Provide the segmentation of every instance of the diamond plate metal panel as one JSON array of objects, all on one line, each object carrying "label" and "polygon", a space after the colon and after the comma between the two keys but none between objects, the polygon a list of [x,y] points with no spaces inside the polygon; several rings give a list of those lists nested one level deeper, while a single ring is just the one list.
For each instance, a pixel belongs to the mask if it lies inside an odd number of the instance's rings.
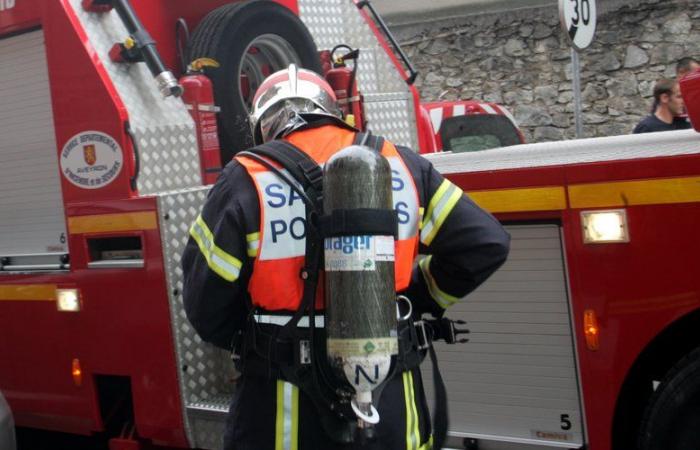
[{"label": "diamond plate metal panel", "polygon": [[222,449],[223,445],[223,439],[225,427],[225,421],[220,421],[203,418],[198,418],[196,417],[192,419],[192,423],[194,431],[194,435],[197,448],[217,450]]},{"label": "diamond plate metal panel", "polygon": [[[345,44],[360,49],[360,59],[358,69],[358,85],[366,100],[365,109],[372,131],[404,145],[417,149],[416,116],[412,100],[401,103],[379,100],[370,106],[368,98],[376,94],[387,94],[402,95],[402,98],[412,99],[410,91],[400,73],[379,42],[373,31],[358,10],[352,0],[299,0],[300,17],[311,32],[319,49],[330,49],[339,44]],[[391,110],[399,107],[401,112],[391,113]]]},{"label": "diamond plate metal panel", "polygon": [[159,221],[165,267],[177,361],[180,368],[179,375],[183,411],[188,411],[185,420],[185,427],[192,445],[201,448],[215,448],[202,445],[196,436],[201,431],[194,426],[190,409],[221,411],[220,403],[226,404],[233,392],[236,373],[228,353],[202,341],[186,318],[182,302],[183,274],[181,267],[181,257],[188,240],[190,227],[197,217],[205,201],[209,187],[200,187],[174,192],[166,193],[158,196]]},{"label": "diamond plate metal panel", "polygon": [[366,113],[369,118],[368,128],[374,133],[385,137],[396,144],[407,146],[417,152],[417,148],[414,144],[416,138],[415,133],[413,128],[406,127],[405,124],[410,122],[415,118],[412,98],[402,99],[392,95],[380,95],[366,96],[364,105]]},{"label": "diamond plate metal panel", "polygon": [[182,100],[170,97],[163,99],[152,76],[144,64],[122,64],[112,62],[107,53],[116,42],[122,42],[128,33],[114,10],[108,13],[89,13],[82,9],[81,0],[68,0],[89,39],[90,44],[101,61],[127,110],[131,126],[137,140],[141,162],[141,170],[138,180],[138,188],[141,195],[149,194],[201,185],[199,158],[194,123]]},{"label": "diamond plate metal panel", "polygon": [[220,396],[205,403],[193,404],[188,409],[188,419],[192,425],[193,434],[197,448],[215,449],[217,450],[222,448],[222,442],[230,401],[230,396]]}]

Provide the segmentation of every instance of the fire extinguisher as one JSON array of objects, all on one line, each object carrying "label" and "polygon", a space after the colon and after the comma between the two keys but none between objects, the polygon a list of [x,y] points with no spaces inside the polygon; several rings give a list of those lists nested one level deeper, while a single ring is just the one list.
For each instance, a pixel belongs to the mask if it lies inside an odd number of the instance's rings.
[{"label": "fire extinguisher", "polygon": [[195,123],[200,157],[200,161],[203,184],[208,185],[215,182],[222,170],[216,113],[221,109],[215,105],[212,81],[203,73],[204,67],[220,67],[217,62],[208,58],[200,58],[192,62],[188,67],[186,74],[180,79],[180,83],[184,90],[182,98]]},{"label": "fire extinguisher", "polygon": [[[338,45],[331,50],[332,68],[325,75],[328,82],[334,90],[340,107],[348,123],[362,131],[365,127],[364,114],[362,96],[359,91],[356,78],[357,64],[359,53],[359,49],[354,50],[346,45]],[[342,55],[336,55],[337,51],[343,49],[349,51]],[[352,69],[347,66],[346,61],[353,60]]]}]

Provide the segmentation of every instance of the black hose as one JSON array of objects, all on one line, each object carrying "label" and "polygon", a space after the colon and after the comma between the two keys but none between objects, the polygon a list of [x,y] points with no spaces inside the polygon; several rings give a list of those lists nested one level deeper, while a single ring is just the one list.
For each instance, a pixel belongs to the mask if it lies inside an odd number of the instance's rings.
[{"label": "black hose", "polygon": [[[188,69],[188,63],[189,59],[184,50],[189,46],[190,35],[187,23],[182,17],[177,19],[175,26],[175,36],[177,51],[177,55],[180,65],[181,74],[185,74]],[[184,37],[184,47],[183,44],[183,35]]]},{"label": "black hose", "polygon": [[132,142],[132,146],[134,155],[134,175],[130,179],[130,184],[132,191],[137,191],[137,182],[140,171],[140,158],[138,149],[137,140],[133,131],[130,126],[130,124],[127,120],[125,123],[125,130],[127,134],[130,138]]}]

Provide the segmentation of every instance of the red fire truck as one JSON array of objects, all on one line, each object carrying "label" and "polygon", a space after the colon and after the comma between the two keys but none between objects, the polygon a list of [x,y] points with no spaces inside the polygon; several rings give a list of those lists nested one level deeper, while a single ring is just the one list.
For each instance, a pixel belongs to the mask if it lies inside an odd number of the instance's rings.
[{"label": "red fire truck", "polygon": [[[354,88],[345,98],[357,121],[394,141],[426,150],[430,123],[421,120],[418,96],[367,12],[366,2],[338,0],[225,1],[133,0],[133,10],[126,0],[0,0],[0,351],[0,389],[25,437],[47,430],[108,439],[111,450],[133,449],[145,444],[184,448],[218,448],[228,402],[237,384],[228,354],[202,343],[185,318],[182,307],[180,256],[191,226],[222,163],[247,143],[246,106],[260,79],[292,62],[326,72],[344,68],[329,56],[339,43],[361,51],[355,72],[339,78],[356,81],[365,106],[356,110]],[[450,396],[452,446],[498,450],[516,444],[530,448],[585,448],[605,450],[688,448],[671,444],[685,441],[697,448],[698,334],[700,297],[697,226],[700,216],[700,137],[693,130],[668,133],[515,146],[474,153],[429,155],[435,166],[496,215],[513,235],[512,254],[504,268],[468,299],[454,306],[450,314],[470,321],[471,342],[463,346],[438,349]]]},{"label": "red fire truck", "polygon": [[425,140],[427,145],[420,149],[422,153],[428,153],[448,151],[455,153],[477,151],[526,143],[524,137],[514,117],[504,106],[489,102],[481,102],[474,100],[454,101],[426,102],[421,104],[421,118],[425,125],[419,128],[427,134]]}]

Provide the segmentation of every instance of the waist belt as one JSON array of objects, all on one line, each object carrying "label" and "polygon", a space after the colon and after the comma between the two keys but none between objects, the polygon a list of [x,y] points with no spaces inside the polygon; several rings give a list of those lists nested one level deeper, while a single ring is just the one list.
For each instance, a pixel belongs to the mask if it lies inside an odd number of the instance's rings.
[{"label": "waist belt", "polygon": [[[248,332],[239,334],[239,343],[234,342],[234,360],[239,371],[245,375],[261,376],[270,379],[284,379],[302,388],[310,397],[320,411],[339,411],[338,402],[329,400],[329,393],[323,394],[311,389],[313,378],[311,352],[314,351],[318,358],[326,358],[324,316],[314,316],[314,328],[309,328],[309,316],[302,316],[298,322],[292,337],[279,335],[293,316],[255,314],[249,322]],[[414,321],[410,318],[406,320],[399,320],[397,328],[399,348],[392,373],[405,372],[418,367],[429,352],[432,364],[435,401],[433,426],[435,441],[440,449],[447,432],[447,393],[441,376],[432,342],[439,339],[451,344],[468,341],[457,336],[470,332],[465,329],[459,329],[454,326],[465,322],[444,318]],[[346,414],[343,427],[327,417],[327,429],[335,428],[338,432],[347,434],[352,412]],[[344,435],[344,439],[352,439]]]},{"label": "waist belt", "polygon": [[[292,315],[278,315],[256,314],[252,316],[256,323],[261,324],[267,324],[281,326],[285,325],[292,319]],[[316,315],[314,318],[314,322],[315,328],[325,328],[325,317],[322,315]],[[302,328],[309,328],[309,316],[302,316],[297,324],[297,327]]]},{"label": "waist belt", "polygon": [[[234,360],[242,373],[268,377],[278,377],[280,373],[280,366],[307,365],[311,363],[311,340],[308,316],[304,316],[298,321],[296,337],[292,339],[279,336],[279,332],[290,320],[291,316],[256,314],[248,331],[234,343]],[[423,360],[436,334],[426,321],[400,320],[397,326],[399,350],[396,360],[399,370],[404,371],[418,366]],[[325,316],[315,316],[315,341],[317,346],[325,343]]]}]

